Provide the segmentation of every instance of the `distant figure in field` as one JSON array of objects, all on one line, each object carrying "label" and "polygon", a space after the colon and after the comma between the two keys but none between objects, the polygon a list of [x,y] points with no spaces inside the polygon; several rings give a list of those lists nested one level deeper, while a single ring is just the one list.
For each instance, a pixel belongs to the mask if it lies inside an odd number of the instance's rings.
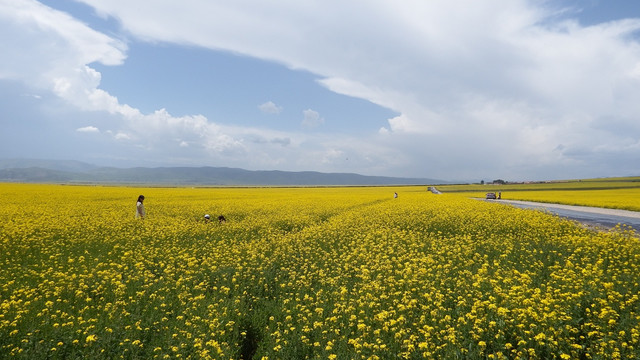
[{"label": "distant figure in field", "polygon": [[210,222],[210,216],[209,214],[205,214],[204,216],[205,222],[206,223]]},{"label": "distant figure in field", "polygon": [[498,192],[498,196],[497,199],[501,199],[501,192],[502,191]]},{"label": "distant figure in field", "polygon": [[222,215],[218,216],[218,219],[219,223],[223,223],[226,222],[226,218]]},{"label": "distant figure in field", "polygon": [[394,192],[394,198],[398,198],[398,193],[396,192]]},{"label": "distant figure in field", "polygon": [[146,214],[145,209],[143,203],[145,198],[143,195],[139,195],[136,205],[136,212],[135,214],[136,218],[144,218]]}]

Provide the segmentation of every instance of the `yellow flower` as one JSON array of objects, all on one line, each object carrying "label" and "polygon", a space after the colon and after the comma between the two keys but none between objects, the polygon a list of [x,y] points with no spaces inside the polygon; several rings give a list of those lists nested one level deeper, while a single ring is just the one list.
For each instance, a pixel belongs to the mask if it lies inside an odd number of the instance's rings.
[{"label": "yellow flower", "polygon": [[97,336],[93,334],[92,335],[88,335],[85,340],[86,343],[95,342],[97,340]]}]

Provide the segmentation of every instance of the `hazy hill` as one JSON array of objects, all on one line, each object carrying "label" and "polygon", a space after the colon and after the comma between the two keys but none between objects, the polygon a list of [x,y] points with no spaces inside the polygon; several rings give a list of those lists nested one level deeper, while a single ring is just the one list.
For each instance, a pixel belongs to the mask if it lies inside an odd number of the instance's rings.
[{"label": "hazy hill", "polygon": [[16,168],[0,169],[0,181],[5,182],[26,182],[59,183],[72,182],[77,173],[47,169],[38,167],[30,167],[28,168]]},{"label": "hazy hill", "polygon": [[66,162],[41,160],[25,161],[22,167],[20,162],[5,160],[0,160],[0,181],[9,182],[62,183],[111,183],[134,184],[214,185],[266,185],[273,186],[296,185],[392,185],[435,184],[447,182],[433,179],[368,176],[351,173],[325,173],[309,171],[299,172],[277,171],[253,171],[236,168],[220,167],[169,167],[147,168],[143,167],[129,168],[96,167],[92,165],[79,162]]},{"label": "hazy hill", "polygon": [[76,172],[85,172],[97,168],[97,166],[78,161],[68,160],[54,160],[32,159],[23,159],[19,158],[11,159],[0,159],[0,170],[5,169],[11,169],[38,168],[63,171]]}]

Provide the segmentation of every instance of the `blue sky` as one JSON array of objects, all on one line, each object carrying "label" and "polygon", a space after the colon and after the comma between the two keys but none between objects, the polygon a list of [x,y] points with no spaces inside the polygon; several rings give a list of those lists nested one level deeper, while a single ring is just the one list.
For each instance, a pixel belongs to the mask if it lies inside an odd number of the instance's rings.
[{"label": "blue sky", "polygon": [[502,1],[326,1],[223,2],[199,0],[172,1],[100,0],[0,0],[0,42],[8,55],[0,58],[0,158],[70,159],[111,166],[225,166],[259,170],[354,172],[363,174],[465,180],[489,179],[534,180],[640,175],[640,27],[640,2],[630,0]]}]

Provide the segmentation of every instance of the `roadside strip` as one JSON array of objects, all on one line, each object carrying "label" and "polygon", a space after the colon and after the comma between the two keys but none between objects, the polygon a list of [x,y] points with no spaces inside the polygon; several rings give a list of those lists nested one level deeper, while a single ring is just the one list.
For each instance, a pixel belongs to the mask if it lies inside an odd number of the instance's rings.
[{"label": "roadside strip", "polygon": [[486,201],[504,203],[515,204],[533,207],[553,208],[599,214],[636,218],[640,219],[640,212],[626,210],[605,208],[581,206],[548,203],[532,202],[528,201],[508,200],[500,199],[502,200],[488,200]]},{"label": "roadside strip", "polygon": [[571,219],[585,224],[611,228],[619,224],[623,224],[631,227],[638,233],[640,233],[640,212],[625,210],[604,208],[545,203],[534,202],[514,200],[482,200],[495,203],[501,203],[523,208],[542,210],[546,210],[559,216]]}]

